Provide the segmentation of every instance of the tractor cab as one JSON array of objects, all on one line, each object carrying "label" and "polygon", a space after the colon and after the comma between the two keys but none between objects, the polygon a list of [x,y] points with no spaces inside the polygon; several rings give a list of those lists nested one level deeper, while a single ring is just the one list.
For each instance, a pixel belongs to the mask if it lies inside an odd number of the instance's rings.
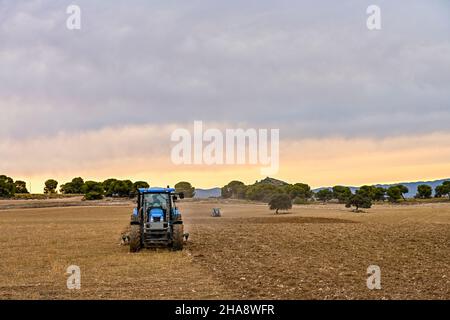
[{"label": "tractor cab", "polygon": [[174,188],[143,188],[138,190],[137,201],[137,206],[134,210],[131,219],[130,248],[131,252],[136,252],[142,247],[169,246],[175,249],[182,249],[183,243],[183,224],[180,213],[175,204],[178,198],[184,198],[183,193],[176,193]]}]

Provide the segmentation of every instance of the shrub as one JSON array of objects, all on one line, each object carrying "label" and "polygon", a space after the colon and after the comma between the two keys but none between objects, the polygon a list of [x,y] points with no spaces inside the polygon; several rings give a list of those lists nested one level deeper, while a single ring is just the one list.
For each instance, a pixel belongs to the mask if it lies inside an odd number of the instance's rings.
[{"label": "shrub", "polygon": [[92,191],[85,194],[84,199],[89,201],[92,200],[99,200],[103,199],[103,195],[101,193],[94,191]]}]

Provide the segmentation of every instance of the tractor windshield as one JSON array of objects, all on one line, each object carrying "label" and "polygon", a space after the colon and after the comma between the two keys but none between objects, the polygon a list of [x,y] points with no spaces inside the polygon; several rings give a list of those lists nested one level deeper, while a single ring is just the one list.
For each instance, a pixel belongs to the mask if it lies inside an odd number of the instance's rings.
[{"label": "tractor windshield", "polygon": [[148,193],[144,195],[144,199],[145,207],[148,208],[157,207],[161,207],[162,209],[166,209],[168,208],[170,199],[169,194],[165,193]]}]

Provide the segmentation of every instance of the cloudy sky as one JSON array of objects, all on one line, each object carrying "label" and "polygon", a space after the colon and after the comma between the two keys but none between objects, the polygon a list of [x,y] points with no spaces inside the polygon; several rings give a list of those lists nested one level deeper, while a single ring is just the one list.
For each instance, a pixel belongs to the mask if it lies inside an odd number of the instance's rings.
[{"label": "cloudy sky", "polygon": [[[170,161],[170,133],[177,128],[190,128],[196,119],[213,128],[280,128],[280,171],[275,177],[292,182],[303,181],[315,186],[390,182],[450,177],[450,4],[447,0],[421,1],[263,1],[205,1],[56,1],[34,0],[18,1],[0,0],[0,172],[33,183],[32,192],[41,192],[43,179],[54,178],[63,182],[80,175],[88,179],[102,180],[109,177],[144,179],[155,185],[172,184],[180,180],[188,180],[198,187],[220,186],[234,178],[250,183],[262,178],[258,166],[177,166]],[[381,7],[382,30],[371,31],[366,28],[366,9],[371,3]],[[66,7],[76,3],[81,9],[81,30],[68,30]]]}]

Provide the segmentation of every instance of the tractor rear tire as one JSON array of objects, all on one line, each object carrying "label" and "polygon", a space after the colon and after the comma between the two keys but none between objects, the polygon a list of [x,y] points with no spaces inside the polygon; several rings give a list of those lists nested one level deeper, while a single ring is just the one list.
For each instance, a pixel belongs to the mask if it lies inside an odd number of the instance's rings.
[{"label": "tractor rear tire", "polygon": [[130,230],[130,252],[137,252],[140,250],[141,246],[141,229],[140,225],[131,225]]},{"label": "tractor rear tire", "polygon": [[184,238],[183,229],[183,224],[174,224],[173,226],[173,230],[172,249],[175,250],[182,250],[183,248],[183,236]]}]

